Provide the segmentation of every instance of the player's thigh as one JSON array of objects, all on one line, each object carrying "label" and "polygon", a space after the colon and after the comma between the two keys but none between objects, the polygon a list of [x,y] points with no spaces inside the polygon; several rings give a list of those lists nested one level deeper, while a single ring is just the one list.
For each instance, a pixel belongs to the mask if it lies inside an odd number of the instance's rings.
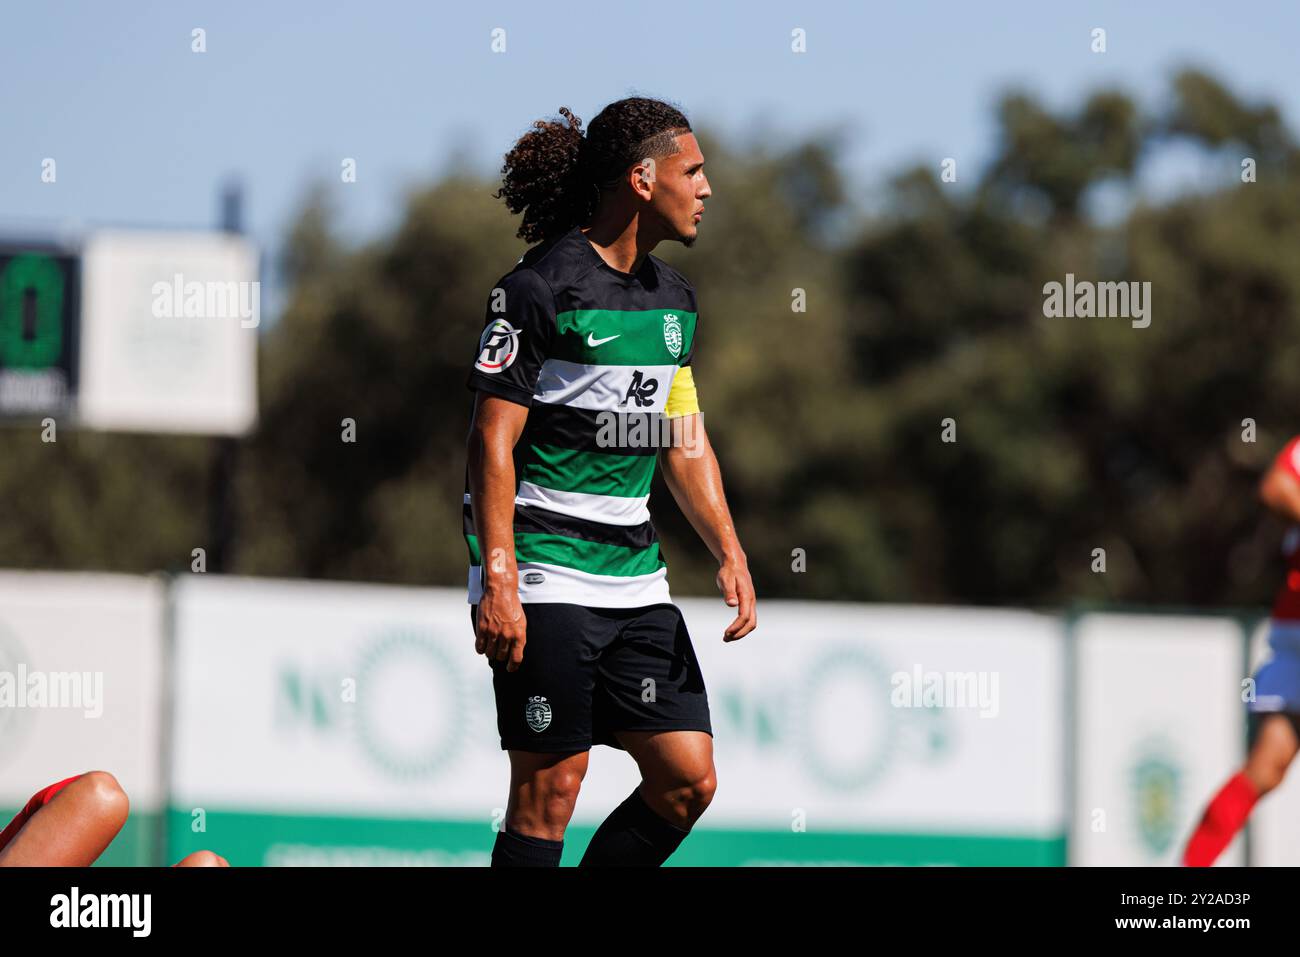
[{"label": "player's thigh", "polygon": [[1250,763],[1256,767],[1286,768],[1300,749],[1300,647],[1295,638],[1275,627],[1275,632],[1270,637],[1271,657],[1254,675],[1254,698],[1250,706]]},{"label": "player's thigh", "polygon": [[509,750],[512,787],[533,785],[540,781],[567,778],[573,785],[580,785],[589,767],[589,750],[551,753],[515,750]]},{"label": "player's thigh", "polygon": [[1257,712],[1250,714],[1251,728],[1251,741],[1248,763],[1257,767],[1270,767],[1280,771],[1287,768],[1300,750],[1300,714],[1278,712],[1266,713]]},{"label": "player's thigh", "polygon": [[709,733],[690,730],[673,731],[619,731],[615,733],[619,742],[635,761],[645,783],[659,793],[682,789],[698,790],[710,798],[716,787],[716,769],[714,764],[713,739]]}]

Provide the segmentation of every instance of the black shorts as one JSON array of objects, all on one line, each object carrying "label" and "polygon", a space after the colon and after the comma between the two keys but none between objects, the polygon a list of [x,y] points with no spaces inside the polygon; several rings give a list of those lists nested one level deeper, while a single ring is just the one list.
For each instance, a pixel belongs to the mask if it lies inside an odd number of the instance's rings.
[{"label": "black shorts", "polygon": [[[490,659],[502,749],[535,752],[581,752],[598,743],[621,749],[614,731],[698,730],[713,734],[703,677],[680,610],[670,603],[633,608],[595,608],[563,603],[525,603],[526,637],[522,663],[516,672],[506,671],[506,662]],[[471,622],[476,622],[477,605],[470,606]]]}]

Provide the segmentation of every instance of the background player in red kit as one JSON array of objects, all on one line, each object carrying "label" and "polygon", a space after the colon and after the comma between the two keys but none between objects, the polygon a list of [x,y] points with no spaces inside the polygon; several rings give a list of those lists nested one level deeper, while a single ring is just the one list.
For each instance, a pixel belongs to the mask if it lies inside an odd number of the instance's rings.
[{"label": "background player in red kit", "polygon": [[1258,799],[1278,786],[1300,747],[1300,435],[1287,442],[1260,483],[1260,498],[1269,509],[1292,523],[1282,545],[1287,561],[1286,578],[1275,599],[1271,615],[1269,641],[1272,658],[1255,674],[1255,700],[1248,702],[1250,741],[1247,761],[1211,800],[1185,849],[1183,863],[1188,866],[1210,866],[1244,824]]},{"label": "background player in red kit", "polygon": [[[0,866],[54,866],[77,867],[91,865],[111,843],[127,819],[129,808],[127,796],[112,774],[102,771],[93,771],[57,782],[36,793],[0,834]],[[229,866],[225,859],[209,851],[199,851],[189,855],[174,866]]]}]

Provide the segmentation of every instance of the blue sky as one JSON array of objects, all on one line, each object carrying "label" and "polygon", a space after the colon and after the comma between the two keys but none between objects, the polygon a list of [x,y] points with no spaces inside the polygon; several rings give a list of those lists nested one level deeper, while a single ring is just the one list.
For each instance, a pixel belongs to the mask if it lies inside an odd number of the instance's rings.
[{"label": "blue sky", "polygon": [[[1243,96],[1277,101],[1294,129],[1300,105],[1294,53],[1300,20],[1295,3],[1097,2],[728,2],[683,4],[598,2],[425,3],[385,0],[356,4],[227,0],[221,3],[50,0],[7,7],[0,30],[0,229],[8,232],[97,223],[206,227],[215,219],[217,185],[234,173],[247,184],[249,232],[264,246],[275,247],[311,179],[334,183],[336,204],[348,233],[364,238],[393,220],[404,193],[458,161],[491,172],[514,137],[534,119],[567,104],[586,120],[605,102],[636,91],[683,103],[694,122],[737,137],[765,131],[777,142],[836,127],[850,134],[845,161],[856,193],[866,196],[899,165],[951,156],[976,167],[992,145],[991,107],[1000,91],[1021,84],[1054,105],[1071,104],[1097,86],[1117,85],[1154,104],[1167,92],[1170,70],[1187,63],[1207,67]],[[341,158],[357,158],[358,182],[339,183]],[[57,160],[58,183],[42,184],[39,165],[46,156]],[[808,53],[790,53],[790,30],[806,29]],[[1090,30],[1107,29],[1108,52],[1090,52]],[[207,30],[207,53],[189,51],[194,27]],[[507,52],[490,52],[491,30],[505,28]]]}]

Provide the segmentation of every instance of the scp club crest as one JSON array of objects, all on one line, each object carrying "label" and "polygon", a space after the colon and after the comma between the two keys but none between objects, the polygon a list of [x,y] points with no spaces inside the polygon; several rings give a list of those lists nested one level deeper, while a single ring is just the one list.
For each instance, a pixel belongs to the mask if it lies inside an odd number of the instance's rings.
[{"label": "scp club crest", "polygon": [[545,696],[530,696],[526,706],[526,722],[531,729],[536,732],[542,732],[550,725],[552,718],[552,710]]},{"label": "scp club crest", "polygon": [[520,330],[513,328],[507,320],[499,318],[492,321],[484,330],[480,340],[480,351],[474,367],[482,372],[492,374],[501,372],[512,364],[518,354]]},{"label": "scp club crest", "polygon": [[680,356],[683,343],[682,330],[679,318],[674,314],[669,313],[664,315],[664,339],[666,347],[675,360]]}]

